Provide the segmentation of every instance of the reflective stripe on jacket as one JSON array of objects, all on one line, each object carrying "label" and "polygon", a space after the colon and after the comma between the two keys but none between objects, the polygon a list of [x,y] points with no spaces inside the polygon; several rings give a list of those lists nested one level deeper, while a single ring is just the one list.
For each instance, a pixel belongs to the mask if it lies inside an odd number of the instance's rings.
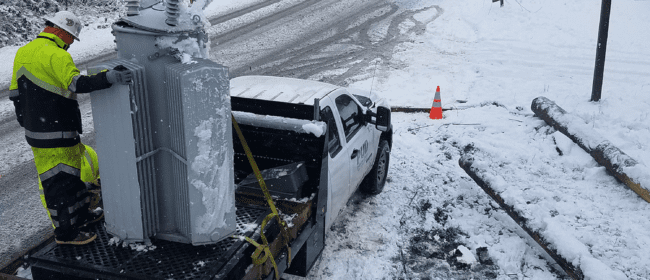
[{"label": "reflective stripe on jacket", "polygon": [[[67,45],[59,38],[53,34],[42,32],[36,39],[19,49],[14,60],[13,74],[10,89],[13,93],[10,98],[15,104],[17,120],[25,129],[27,142],[33,147],[43,148],[70,147],[80,143],[79,135],[82,131],[81,115],[75,93],[70,88],[79,93],[111,87],[103,72],[95,76],[81,76],[69,53],[64,49]],[[14,90],[18,90],[17,96]],[[71,87],[72,82],[76,83]]]},{"label": "reflective stripe on jacket", "polygon": [[13,75],[11,83],[10,90],[19,89],[17,80],[20,76],[17,72],[24,67],[26,71],[45,84],[66,91],[75,76],[79,76],[80,72],[75,65],[71,56],[67,51],[63,49],[66,45],[60,38],[53,34],[43,32],[38,35],[39,38],[35,39],[19,49],[14,60]]}]

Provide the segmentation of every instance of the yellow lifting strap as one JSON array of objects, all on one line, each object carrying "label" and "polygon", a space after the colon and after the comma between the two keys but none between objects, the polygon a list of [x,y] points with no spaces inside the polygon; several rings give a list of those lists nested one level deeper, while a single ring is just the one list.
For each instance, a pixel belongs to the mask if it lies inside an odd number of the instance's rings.
[{"label": "yellow lifting strap", "polygon": [[[265,197],[272,212],[268,215],[265,218],[260,229],[260,234],[263,242],[262,246],[248,237],[244,238],[250,243],[257,247],[256,251],[252,255],[253,263],[257,265],[264,263],[270,255],[273,266],[274,266],[276,279],[280,279],[276,263],[268,247],[268,242],[263,232],[263,230],[270,219],[276,217],[281,230],[281,233],[288,251],[288,267],[291,263],[291,249],[288,243],[290,239],[287,225],[285,221],[280,217],[260,171],[256,163],[238,124],[233,116],[231,114],[233,126],[243,147],[247,157]],[[265,256],[259,257],[263,250]]]},{"label": "yellow lifting strap", "polygon": [[[278,215],[272,213],[267,215],[263,221],[260,231],[263,243],[261,245],[250,238],[245,236],[245,240],[252,244],[257,248],[251,256],[254,265],[261,265],[265,263],[269,257],[271,257],[271,261],[274,268],[275,274],[276,279],[280,279],[279,274],[275,260],[272,255],[272,254],[268,245],[268,241],[263,233],[263,230],[270,219]],[[290,247],[289,249],[289,256],[290,254]],[[262,252],[265,254],[261,256]]]}]

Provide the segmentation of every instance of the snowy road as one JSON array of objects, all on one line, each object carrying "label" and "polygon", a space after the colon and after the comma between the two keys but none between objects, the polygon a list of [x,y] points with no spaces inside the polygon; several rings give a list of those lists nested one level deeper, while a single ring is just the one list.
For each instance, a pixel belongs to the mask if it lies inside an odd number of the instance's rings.
[{"label": "snowy road", "polygon": [[[408,40],[413,35],[422,34],[428,24],[440,16],[444,10],[435,5],[416,9],[405,9],[391,1],[318,1],[316,5],[298,6],[300,14],[295,15],[300,20],[291,20],[287,17],[269,17],[262,21],[278,21],[280,28],[273,26],[258,29],[243,36],[239,36],[237,42],[231,42],[231,36],[220,36],[212,41],[212,58],[231,67],[232,76],[249,75],[269,75],[317,80],[342,85],[349,83],[349,78],[354,77],[358,79],[368,76],[367,67],[377,60],[389,61],[395,47]],[[296,30],[304,30],[305,35],[298,38],[290,36]],[[415,14],[426,14],[425,18],[418,20],[414,19]],[[302,12],[314,16],[302,17]],[[338,19],[331,22],[332,17]],[[212,27],[218,30],[219,26]]]}]

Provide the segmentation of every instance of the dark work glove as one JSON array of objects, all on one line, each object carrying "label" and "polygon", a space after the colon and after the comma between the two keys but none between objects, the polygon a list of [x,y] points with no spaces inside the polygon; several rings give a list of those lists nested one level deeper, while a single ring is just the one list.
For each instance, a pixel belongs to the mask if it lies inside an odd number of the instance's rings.
[{"label": "dark work glove", "polygon": [[109,83],[114,84],[120,84],[125,85],[131,83],[133,75],[132,71],[127,69],[127,68],[122,65],[118,65],[112,70],[107,71],[106,76],[107,79]]}]

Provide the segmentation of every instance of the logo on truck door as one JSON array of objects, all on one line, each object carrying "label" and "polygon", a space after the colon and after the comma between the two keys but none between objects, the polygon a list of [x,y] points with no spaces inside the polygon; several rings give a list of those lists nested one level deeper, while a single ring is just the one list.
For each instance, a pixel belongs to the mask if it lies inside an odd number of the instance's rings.
[{"label": "logo on truck door", "polygon": [[369,160],[370,157],[368,152],[369,150],[369,145],[368,140],[365,140],[359,150],[359,154],[356,158],[357,164],[357,170],[361,169],[362,165]]}]

